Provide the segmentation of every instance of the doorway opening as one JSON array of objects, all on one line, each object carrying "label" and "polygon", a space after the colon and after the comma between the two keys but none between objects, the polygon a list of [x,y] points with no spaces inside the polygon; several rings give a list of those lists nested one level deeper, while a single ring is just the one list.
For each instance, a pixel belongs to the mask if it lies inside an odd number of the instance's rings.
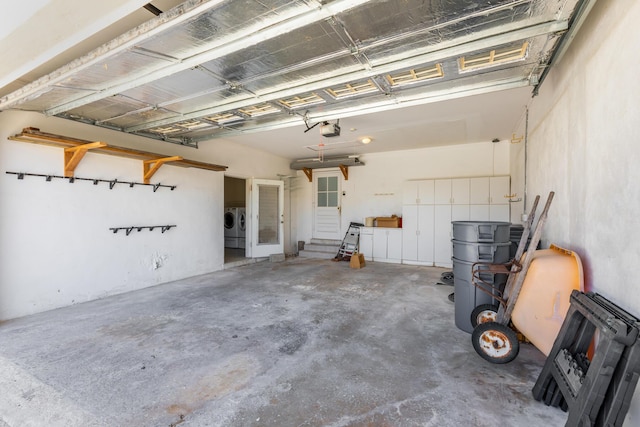
[{"label": "doorway opening", "polygon": [[224,176],[224,263],[226,264],[239,262],[240,263],[247,261],[246,252],[246,227],[247,223],[246,212],[247,201],[246,200],[246,180],[242,179]]}]

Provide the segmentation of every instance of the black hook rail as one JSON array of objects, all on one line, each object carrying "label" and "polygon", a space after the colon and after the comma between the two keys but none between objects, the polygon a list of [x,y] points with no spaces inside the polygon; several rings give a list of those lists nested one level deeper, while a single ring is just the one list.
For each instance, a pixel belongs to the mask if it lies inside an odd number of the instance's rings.
[{"label": "black hook rail", "polygon": [[137,185],[144,186],[149,186],[153,187],[153,192],[156,192],[160,187],[168,188],[172,191],[177,187],[174,185],[165,185],[158,183],[154,184],[150,183],[149,184],[138,182],[124,181],[120,181],[116,179],[111,180],[90,178],[72,177],[68,177],[56,175],[41,174],[18,172],[14,172],[6,171],[6,174],[13,175],[17,175],[17,179],[22,180],[26,176],[45,178],[46,182],[50,182],[54,179],[61,179],[68,180],[69,183],[73,183],[76,181],[91,181],[93,185],[97,185],[100,183],[106,183],[109,185],[109,189],[113,189],[116,184],[128,184],[130,188],[131,188]]},{"label": "black hook rail", "polygon": [[141,231],[144,229],[149,229],[150,232],[157,228],[161,230],[162,234],[171,229],[177,227],[177,225],[156,225],[154,226],[140,226],[120,227],[108,228],[115,234],[117,234],[119,230],[124,230],[127,236],[134,230]]}]

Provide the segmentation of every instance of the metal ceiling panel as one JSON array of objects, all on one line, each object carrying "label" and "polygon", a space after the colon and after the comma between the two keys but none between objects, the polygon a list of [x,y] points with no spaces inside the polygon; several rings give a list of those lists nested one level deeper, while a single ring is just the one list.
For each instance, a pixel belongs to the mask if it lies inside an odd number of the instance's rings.
[{"label": "metal ceiling panel", "polygon": [[128,80],[132,74],[142,75],[158,67],[175,62],[173,58],[166,57],[162,58],[137,50],[128,50],[116,54],[85,69],[80,73],[76,73],[64,81],[64,86],[87,90],[97,91],[102,90],[114,84]]},{"label": "metal ceiling panel", "polygon": [[200,68],[196,68],[183,71],[149,83],[123,92],[125,96],[136,99],[151,105],[164,105],[194,94],[209,92],[216,88],[220,89],[225,87],[223,82]]},{"label": "metal ceiling panel", "polygon": [[170,111],[160,108],[143,108],[121,115],[117,115],[104,120],[101,125],[123,129],[141,122],[144,121],[155,121],[177,116],[175,112]]},{"label": "metal ceiling panel", "polygon": [[341,57],[329,61],[321,62],[311,66],[293,70],[289,72],[270,76],[266,75],[260,79],[251,79],[242,83],[243,87],[254,93],[261,94],[271,93],[286,88],[293,88],[308,83],[321,81],[336,76],[338,70],[342,73],[361,71],[363,67],[356,59],[351,56]]},{"label": "metal ceiling panel", "polygon": [[59,84],[52,86],[50,91],[36,96],[34,102],[25,102],[20,108],[41,111],[46,110],[52,106],[67,103],[75,100],[93,92],[97,92],[106,88],[115,83],[127,80],[133,72],[142,73],[155,67],[161,63],[168,63],[167,59],[156,58],[130,51],[126,51],[115,55],[107,61],[97,63],[69,77]]},{"label": "metal ceiling panel", "polygon": [[[199,94],[195,96],[182,99],[178,99],[163,105],[166,108],[184,115],[188,114],[195,111],[201,111],[216,106],[232,103],[236,103],[245,101],[251,103],[256,99],[253,95],[228,88],[212,91],[208,93]],[[205,115],[209,113],[202,113]]]},{"label": "metal ceiling panel", "polygon": [[118,96],[108,98],[70,110],[67,114],[68,119],[76,117],[80,119],[94,121],[98,122],[127,114],[128,113],[149,107],[148,104],[129,98],[122,96]]},{"label": "metal ceiling panel", "polygon": [[165,55],[185,59],[208,50],[222,38],[244,28],[258,25],[263,21],[293,9],[300,8],[305,3],[298,1],[276,0],[265,2],[254,0],[243,0],[239,1],[226,1],[217,7],[195,17],[182,25],[170,29],[140,44],[140,48]]},{"label": "metal ceiling panel", "polygon": [[349,50],[335,33],[332,33],[330,28],[325,28],[326,24],[310,25],[256,45],[253,45],[213,61],[203,64],[204,67],[221,76],[228,81],[245,84],[247,82],[254,81],[278,73],[284,74],[291,68],[299,64],[311,63],[316,58],[334,54],[336,52],[340,52],[344,55],[349,55]]},{"label": "metal ceiling panel", "polygon": [[[562,33],[567,30],[577,6],[590,0],[296,0],[189,0],[177,7],[122,36],[122,44],[118,39],[42,78],[27,89],[0,99],[0,105],[38,111],[178,143],[301,123],[304,118],[316,120],[364,111],[373,111],[506,88],[537,84],[539,75],[547,69]],[[356,86],[367,89],[359,92],[352,88]]]},{"label": "metal ceiling panel", "polygon": [[77,96],[78,92],[77,88],[71,88],[56,86],[50,86],[38,94],[23,98],[17,106],[20,110],[37,111],[42,112],[52,105],[57,105],[61,103],[65,100]]},{"label": "metal ceiling panel", "polygon": [[[474,7],[462,5],[457,6],[465,12],[456,14],[447,19],[433,20],[426,25],[421,23],[415,24],[419,17],[411,15],[403,18],[412,24],[404,26],[402,31],[390,32],[361,42],[360,48],[373,64],[383,64],[389,57],[398,56],[407,51],[437,51],[438,47],[460,44],[473,39],[475,34],[497,34],[506,33],[517,27],[526,27],[536,23],[554,21],[553,17],[549,18],[537,16],[531,20],[530,7],[530,1],[516,0],[514,1],[503,1],[502,4],[487,6],[479,10],[476,1]],[[352,16],[345,14],[345,21],[362,19],[359,15]],[[356,24],[353,28],[360,28]],[[514,25],[515,21],[520,24]]]}]

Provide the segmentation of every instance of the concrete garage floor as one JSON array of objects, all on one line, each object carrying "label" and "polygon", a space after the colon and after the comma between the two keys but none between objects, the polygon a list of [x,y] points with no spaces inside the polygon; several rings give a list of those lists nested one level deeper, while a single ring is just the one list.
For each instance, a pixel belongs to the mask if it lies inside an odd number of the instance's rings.
[{"label": "concrete garage floor", "polygon": [[567,414],[531,399],[531,389],[544,362],[544,356],[532,345],[523,345],[516,361],[506,365],[491,365],[475,354],[468,334],[454,327],[454,305],[446,299],[453,287],[436,285],[443,269],[370,263],[362,270],[350,269],[348,263],[308,259],[291,259],[281,263],[257,263],[0,323],[0,426],[466,426],[563,426]]}]

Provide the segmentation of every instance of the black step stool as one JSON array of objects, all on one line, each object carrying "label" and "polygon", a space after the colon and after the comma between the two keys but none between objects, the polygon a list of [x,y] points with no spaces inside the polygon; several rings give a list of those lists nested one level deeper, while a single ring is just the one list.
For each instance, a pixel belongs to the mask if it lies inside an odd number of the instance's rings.
[{"label": "black step stool", "polygon": [[[574,290],[570,296],[571,304],[558,336],[533,389],[533,397],[537,400],[569,411],[566,426],[621,426],[630,404],[640,373],[640,342],[638,338],[640,330],[640,321],[598,294],[592,293],[584,293]],[[589,363],[586,354],[597,330],[598,343],[593,358]]]}]

